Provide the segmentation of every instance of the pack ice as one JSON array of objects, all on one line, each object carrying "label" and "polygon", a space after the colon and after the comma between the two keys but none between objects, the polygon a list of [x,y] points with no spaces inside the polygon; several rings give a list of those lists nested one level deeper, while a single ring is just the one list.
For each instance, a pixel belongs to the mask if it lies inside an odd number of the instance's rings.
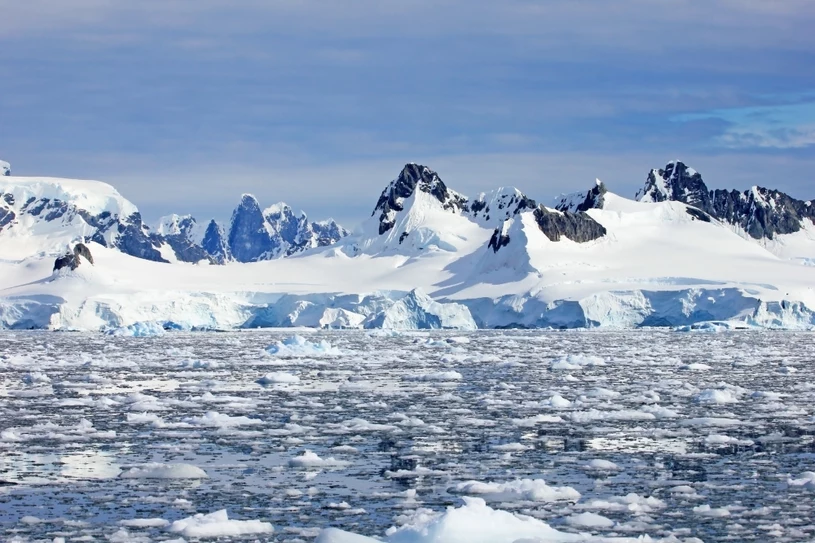
[{"label": "pack ice", "polygon": [[[13,176],[5,164],[0,183],[0,328],[18,329],[96,330],[118,335],[149,336],[168,330],[227,329],[271,327],[422,329],[462,329],[510,327],[562,328],[668,326],[690,331],[716,331],[749,327],[808,329],[815,327],[815,275],[815,211],[811,203],[760,187],[745,192],[709,191],[698,173],[677,161],[652,172],[635,200],[612,193],[599,180],[588,190],[559,197],[551,207],[539,204],[514,187],[505,187],[470,198],[448,188],[434,170],[411,163],[382,192],[371,215],[352,236],[334,223],[311,223],[281,203],[262,212],[253,197],[244,195],[228,229],[217,224],[201,229],[192,217],[176,215],[163,220],[155,231],[143,224],[137,207],[104,182]],[[76,256],[74,265],[55,270],[55,259],[73,251],[82,242],[94,258]]]}]

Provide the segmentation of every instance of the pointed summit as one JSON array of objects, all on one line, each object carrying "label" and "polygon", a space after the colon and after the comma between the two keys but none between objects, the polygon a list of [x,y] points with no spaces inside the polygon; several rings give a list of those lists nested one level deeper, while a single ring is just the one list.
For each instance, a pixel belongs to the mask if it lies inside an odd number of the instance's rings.
[{"label": "pointed summit", "polygon": [[223,227],[213,219],[208,225],[205,231],[202,242],[202,247],[211,257],[217,264],[223,264],[231,260],[231,255],[229,249],[227,237]]},{"label": "pointed summit", "polygon": [[466,198],[454,191],[448,189],[436,172],[425,166],[414,163],[410,163],[405,165],[398,177],[387,186],[382,193],[371,216],[379,214],[379,235],[383,234],[394,227],[397,213],[404,210],[405,200],[413,196],[417,190],[427,194],[431,196],[440,203],[443,209],[458,212],[466,206]]},{"label": "pointed summit", "polygon": [[240,202],[233,212],[230,224],[228,240],[229,251],[234,259],[239,262],[252,262],[260,259],[273,248],[271,238],[266,228],[266,223],[257,200],[252,194],[243,194]]}]

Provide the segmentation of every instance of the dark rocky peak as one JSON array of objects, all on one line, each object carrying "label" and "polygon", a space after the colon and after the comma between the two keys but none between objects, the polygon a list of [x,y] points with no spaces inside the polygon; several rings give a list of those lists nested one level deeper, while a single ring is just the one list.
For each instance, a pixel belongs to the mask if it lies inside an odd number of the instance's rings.
[{"label": "dark rocky peak", "polygon": [[597,179],[594,186],[590,190],[563,195],[559,198],[554,207],[557,210],[563,212],[584,212],[590,209],[602,209],[605,202],[605,196],[607,189],[603,182]]},{"label": "dark rocky peak", "polygon": [[582,211],[578,212],[562,212],[549,209],[542,205],[533,211],[536,222],[541,231],[552,241],[558,241],[563,237],[579,243],[591,241],[605,236],[607,232],[605,228],[586,213]]},{"label": "dark rocky peak", "polygon": [[653,169],[649,174],[644,188],[637,192],[635,199],[639,201],[647,202],[680,201],[706,211],[710,206],[710,196],[709,191],[700,174],[692,168],[687,167],[682,161],[668,162],[664,169]]},{"label": "dark rocky peak", "polygon": [[82,243],[77,243],[72,250],[70,250],[60,257],[56,259],[53,270],[55,272],[66,267],[71,270],[75,270],[80,266],[83,259],[92,265],[94,264],[92,255],[88,247]]},{"label": "dark rocky peak", "polygon": [[264,212],[264,217],[269,225],[270,234],[280,236],[282,240],[293,241],[297,238],[301,230],[308,226],[307,216],[303,212],[299,217],[294,214],[293,208],[286,204],[281,202],[267,208]]},{"label": "dark rocky peak", "polygon": [[488,248],[492,248],[496,254],[501,248],[507,246],[510,242],[509,229],[510,221],[504,221],[499,227],[495,228],[488,244]]},{"label": "dark rocky peak", "polygon": [[379,215],[379,235],[383,234],[394,227],[397,213],[404,210],[404,201],[412,196],[417,190],[428,194],[437,200],[445,210],[460,211],[466,207],[467,199],[463,196],[447,188],[437,173],[422,165],[409,163],[403,169],[397,178],[388,185],[382,193],[371,216]]},{"label": "dark rocky peak", "polygon": [[272,239],[266,227],[266,222],[257,200],[253,195],[244,194],[232,214],[228,238],[229,251],[233,258],[239,262],[251,262],[259,259],[270,252],[273,248]]},{"label": "dark rocky peak", "polygon": [[759,187],[743,191],[719,189],[709,190],[698,172],[680,162],[671,162],[663,169],[653,170],[649,173],[645,187],[637,193],[636,200],[646,202],[679,201],[698,209],[712,217],[736,227],[755,239],[772,239],[777,235],[793,233],[801,229],[805,221],[815,222],[815,209],[811,203],[793,198],[781,191]]},{"label": "dark rocky peak", "polygon": [[227,236],[223,226],[218,223],[213,219],[208,225],[205,231],[201,245],[210,257],[218,264],[224,264],[232,259],[230,254]]},{"label": "dark rocky peak", "polygon": [[711,191],[711,208],[707,212],[720,220],[737,226],[754,239],[772,239],[776,236],[800,231],[806,221],[815,224],[815,210],[811,202],[795,199],[781,191],[759,187],[755,187],[744,192],[721,190]]},{"label": "dark rocky peak", "polygon": [[465,210],[473,219],[485,226],[491,226],[495,224],[500,224],[524,211],[536,209],[537,203],[514,187],[502,187],[491,192],[481,193],[477,199],[469,203]]}]

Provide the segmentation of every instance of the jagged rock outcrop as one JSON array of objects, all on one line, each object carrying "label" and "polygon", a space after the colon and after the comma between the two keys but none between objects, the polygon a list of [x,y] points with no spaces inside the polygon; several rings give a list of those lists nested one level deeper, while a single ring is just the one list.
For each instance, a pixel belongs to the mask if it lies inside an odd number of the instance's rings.
[{"label": "jagged rock outcrop", "polygon": [[254,196],[247,194],[243,194],[241,201],[232,214],[228,236],[228,244],[230,253],[237,262],[250,262],[262,259],[273,249],[270,235],[266,228],[266,223],[258,202]]},{"label": "jagged rock outcrop", "polygon": [[522,212],[536,209],[537,203],[514,187],[502,187],[493,191],[480,194],[478,198],[466,204],[464,214],[472,218],[481,225],[486,226],[498,225]]},{"label": "jagged rock outcrop", "polygon": [[208,225],[205,231],[201,244],[202,247],[213,260],[218,264],[224,264],[232,259],[229,247],[227,236],[223,226],[218,223],[213,218]]},{"label": "jagged rock outcrop", "polygon": [[465,210],[468,200],[463,196],[449,189],[435,172],[425,166],[409,162],[403,169],[397,178],[384,189],[374,209],[372,216],[379,214],[379,234],[382,235],[394,227],[396,220],[396,215],[404,209],[405,200],[411,197],[417,189],[437,199],[445,210],[458,211]]},{"label": "jagged rock outcrop", "polygon": [[278,203],[262,211],[254,196],[244,195],[240,203],[233,213],[228,234],[228,251],[232,258],[239,262],[250,262],[292,255],[307,249],[333,244],[349,234],[345,229],[332,220],[317,223],[309,221],[305,213],[296,216],[291,207],[284,203]]},{"label": "jagged rock outcrop", "polygon": [[562,236],[576,242],[582,243],[598,239],[606,235],[606,229],[585,212],[562,212],[549,209],[542,205],[533,211],[536,222],[541,231],[552,241],[559,241]]},{"label": "jagged rock outcrop", "polygon": [[80,266],[83,259],[90,263],[92,265],[94,263],[92,255],[88,247],[82,243],[77,243],[72,250],[69,251],[64,255],[56,259],[53,270],[55,272],[66,267],[71,270],[75,270]]},{"label": "jagged rock outcrop", "polygon": [[602,209],[604,204],[604,199],[607,189],[602,181],[597,179],[594,187],[587,191],[578,192],[561,196],[558,200],[554,207],[556,210],[564,212],[584,212],[593,209]]},{"label": "jagged rock outcrop", "polygon": [[488,244],[488,248],[492,248],[496,254],[501,248],[509,245],[511,240],[508,233],[509,227],[509,221],[505,221],[501,226],[495,229]]},{"label": "jagged rock outcrop", "polygon": [[181,216],[173,214],[162,218],[154,232],[149,235],[155,246],[169,245],[178,259],[184,262],[194,262],[207,261],[211,263],[217,262],[197,241],[198,233],[198,227],[196,219],[190,215]]},{"label": "jagged rock outcrop", "polygon": [[749,190],[744,191],[716,189],[710,191],[699,173],[680,161],[670,162],[664,169],[653,169],[649,174],[644,188],[637,192],[635,199],[646,202],[679,201],[699,209],[712,217],[740,228],[754,239],[772,239],[777,235],[798,232],[807,221],[815,224],[815,207],[811,201],[804,201],[793,198],[783,192],[756,186]]}]

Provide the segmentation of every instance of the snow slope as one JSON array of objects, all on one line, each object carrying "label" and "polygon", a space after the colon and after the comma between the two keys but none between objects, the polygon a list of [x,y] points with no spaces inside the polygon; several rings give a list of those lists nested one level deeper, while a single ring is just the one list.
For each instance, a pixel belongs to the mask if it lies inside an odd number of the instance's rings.
[{"label": "snow slope", "polygon": [[168,327],[216,329],[275,326],[428,328],[443,327],[632,327],[645,325],[678,326],[707,321],[737,320],[741,325],[807,329],[815,326],[813,267],[779,258],[761,246],[736,234],[733,229],[676,201],[635,202],[606,191],[601,206],[585,213],[605,228],[605,236],[581,244],[564,237],[555,242],[542,232],[530,205],[517,208],[521,193],[503,190],[490,202],[512,200],[517,210],[496,228],[504,241],[497,247],[488,245],[497,231],[493,222],[473,214],[470,200],[446,188],[433,171],[421,171],[422,180],[386,189],[374,214],[354,236],[283,259],[221,266],[158,263],[136,258],[91,242],[95,265],[52,274],[53,258],[41,255],[10,259],[5,242],[0,249],[0,327],[104,330],[145,322],[157,322]]}]

